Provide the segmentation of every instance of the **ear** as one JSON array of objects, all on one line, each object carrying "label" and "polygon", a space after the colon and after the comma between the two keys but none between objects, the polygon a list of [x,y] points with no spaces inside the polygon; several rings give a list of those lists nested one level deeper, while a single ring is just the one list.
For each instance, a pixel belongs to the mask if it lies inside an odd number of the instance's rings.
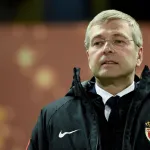
[{"label": "ear", "polygon": [[143,60],[143,47],[140,47],[138,51],[137,60],[136,66],[139,67],[141,64]]},{"label": "ear", "polygon": [[89,50],[86,50],[86,54],[89,61]]},{"label": "ear", "polygon": [[86,53],[88,60],[89,64],[88,62],[89,65],[90,70],[91,68],[90,63],[89,50],[87,50]]}]

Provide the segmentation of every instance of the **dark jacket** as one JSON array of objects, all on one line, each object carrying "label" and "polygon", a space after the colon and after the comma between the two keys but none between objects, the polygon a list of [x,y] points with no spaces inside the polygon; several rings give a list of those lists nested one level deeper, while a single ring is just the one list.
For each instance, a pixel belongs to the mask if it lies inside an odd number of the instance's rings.
[{"label": "dark jacket", "polygon": [[[91,99],[87,93],[91,85],[91,81],[87,81],[81,84],[79,75],[80,69],[74,68],[74,73],[73,82],[72,86],[66,96],[60,99],[55,101],[43,108],[36,124],[32,132],[31,138],[27,150],[56,150],[60,149],[71,150],[78,150],[82,149],[91,150],[103,150],[101,147],[101,135],[99,129],[98,121],[98,117],[96,113],[92,103],[93,99]],[[131,98],[132,100],[128,110],[123,133],[122,144],[122,148],[118,150],[150,150],[150,88],[150,74],[149,70],[147,66],[145,66],[140,79],[135,75],[135,81],[139,84]]]}]

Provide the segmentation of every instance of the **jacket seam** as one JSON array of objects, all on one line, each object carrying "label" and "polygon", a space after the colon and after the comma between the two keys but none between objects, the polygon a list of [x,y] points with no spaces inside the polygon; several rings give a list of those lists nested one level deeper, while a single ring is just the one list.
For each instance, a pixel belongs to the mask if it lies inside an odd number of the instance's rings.
[{"label": "jacket seam", "polygon": [[74,99],[71,99],[69,100],[63,104],[57,109],[56,109],[49,119],[48,121],[47,128],[53,116],[65,105],[73,100]]}]

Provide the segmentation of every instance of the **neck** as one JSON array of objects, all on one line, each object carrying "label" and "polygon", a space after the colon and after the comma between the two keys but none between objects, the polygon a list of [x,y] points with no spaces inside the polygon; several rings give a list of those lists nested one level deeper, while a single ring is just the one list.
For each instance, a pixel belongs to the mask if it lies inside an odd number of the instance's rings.
[{"label": "neck", "polygon": [[133,83],[134,79],[134,77],[125,77],[127,78],[113,79],[107,79],[109,78],[105,79],[100,79],[96,78],[96,84],[103,89],[108,92],[112,94],[112,95],[116,95],[118,93],[122,91]]}]

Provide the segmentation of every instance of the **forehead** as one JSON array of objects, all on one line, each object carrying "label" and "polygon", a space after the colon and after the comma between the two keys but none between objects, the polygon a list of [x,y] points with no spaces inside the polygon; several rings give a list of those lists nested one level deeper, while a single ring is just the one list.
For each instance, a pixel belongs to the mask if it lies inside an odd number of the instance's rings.
[{"label": "forehead", "polygon": [[92,26],[89,32],[89,36],[91,41],[94,37],[101,36],[105,37],[106,35],[106,37],[115,35],[115,34],[119,35],[123,35],[128,38],[131,39],[132,37],[132,33],[131,28],[127,22],[123,20],[110,20],[108,21],[103,23],[97,24]]}]

